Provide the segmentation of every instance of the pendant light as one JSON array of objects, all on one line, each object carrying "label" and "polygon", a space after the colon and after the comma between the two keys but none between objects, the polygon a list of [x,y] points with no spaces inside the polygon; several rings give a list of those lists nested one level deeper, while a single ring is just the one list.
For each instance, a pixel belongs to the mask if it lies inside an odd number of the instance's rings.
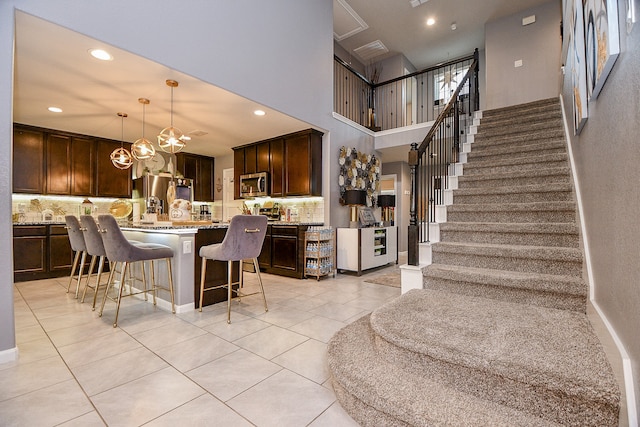
[{"label": "pendant light", "polygon": [[128,117],[127,113],[118,112],[117,114],[121,119],[121,128],[122,132],[121,143],[121,147],[116,149],[111,153],[110,158],[114,166],[119,169],[127,169],[133,165],[133,159],[131,153],[124,146],[124,118]]},{"label": "pendant light", "polygon": [[131,152],[134,158],[139,161],[149,159],[154,156],[156,151],[151,142],[144,137],[145,125],[145,106],[150,103],[149,99],[143,98],[139,98],[137,101],[143,105],[142,126],[142,137],[134,142],[131,149]]},{"label": "pendant light", "polygon": [[163,151],[174,154],[182,150],[186,145],[186,141],[191,138],[186,136],[177,128],[173,127],[173,88],[178,87],[178,82],[174,80],[166,80],[166,84],[171,88],[171,119],[170,126],[162,130],[158,137],[158,144]]}]

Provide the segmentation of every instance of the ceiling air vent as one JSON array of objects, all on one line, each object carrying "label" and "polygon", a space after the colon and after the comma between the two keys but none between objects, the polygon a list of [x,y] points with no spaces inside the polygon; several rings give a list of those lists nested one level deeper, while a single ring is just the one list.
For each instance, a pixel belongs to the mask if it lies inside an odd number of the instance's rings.
[{"label": "ceiling air vent", "polygon": [[334,37],[336,41],[341,41],[368,28],[368,26],[360,16],[347,4],[345,0],[333,0],[333,13],[334,17],[333,21],[334,29]]},{"label": "ceiling air vent", "polygon": [[367,61],[373,58],[383,54],[389,52],[388,48],[379,40],[366,44],[353,50],[362,60]]},{"label": "ceiling air vent", "polygon": [[427,2],[429,0],[411,0],[409,1],[411,5],[411,6],[415,8],[416,7]]},{"label": "ceiling air vent", "polygon": [[188,132],[187,135],[196,137],[200,137],[208,134],[208,132],[201,130],[195,130]]}]

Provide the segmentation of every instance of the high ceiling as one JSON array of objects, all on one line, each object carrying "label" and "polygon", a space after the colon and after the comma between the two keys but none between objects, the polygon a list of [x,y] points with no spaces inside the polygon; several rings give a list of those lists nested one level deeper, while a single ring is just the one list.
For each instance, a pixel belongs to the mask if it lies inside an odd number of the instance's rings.
[{"label": "high ceiling", "polygon": [[[401,53],[418,69],[423,69],[441,62],[467,55],[477,48],[484,49],[484,28],[486,23],[548,2],[550,0],[334,0],[334,34],[338,39],[338,44],[364,65]],[[369,59],[359,56],[355,50],[361,47],[377,41],[376,45],[386,47],[389,51]],[[366,28],[357,33],[358,16]],[[430,17],[436,21],[433,26],[427,26],[426,22]],[[348,35],[351,30],[352,35],[340,40],[341,36]],[[350,16],[350,8],[357,16]],[[452,30],[454,22],[456,29]],[[411,6],[420,3],[415,7]]]},{"label": "high ceiling", "polygon": [[[137,98],[148,98],[151,102],[146,108],[145,137],[153,141],[161,129],[169,125],[171,89],[164,83],[168,78],[178,81],[179,85],[174,91],[173,119],[174,125],[193,138],[185,151],[217,157],[230,154],[231,147],[307,128],[308,124],[207,83],[130,53],[29,15],[18,12],[16,18],[16,54],[14,110],[14,122],[120,140],[123,133],[118,111],[129,114],[124,121],[124,139],[131,143],[142,136],[142,107]],[[469,53],[476,47],[483,48],[484,24],[489,20],[543,3],[548,0],[430,0],[414,8],[408,0],[334,0],[335,31],[344,24],[344,4],[354,13],[348,17],[358,16],[367,28],[338,42],[347,51],[378,40],[390,50],[372,61],[402,52],[418,69]],[[115,58],[111,61],[98,61],[87,54],[90,48],[106,48]],[[437,23],[430,28],[425,25],[426,17],[434,17]],[[49,106],[59,106],[64,112],[58,114],[47,111]],[[252,114],[257,108],[267,112],[262,118]],[[453,32],[449,26],[456,21],[457,29]]]}]

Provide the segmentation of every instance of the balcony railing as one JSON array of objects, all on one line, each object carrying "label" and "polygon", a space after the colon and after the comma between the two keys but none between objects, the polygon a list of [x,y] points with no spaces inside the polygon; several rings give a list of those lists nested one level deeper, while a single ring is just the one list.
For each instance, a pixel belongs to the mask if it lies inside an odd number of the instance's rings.
[{"label": "balcony railing", "polygon": [[[443,109],[474,60],[474,54],[380,83],[373,83],[352,68],[338,57],[334,57],[334,111],[339,114],[365,127],[378,131],[434,121]],[[464,96],[469,94],[463,90],[460,95]]]},{"label": "balcony railing", "polygon": [[408,158],[410,173],[410,204],[408,238],[408,265],[419,265],[419,243],[429,242],[429,223],[436,221],[436,206],[445,204],[445,190],[449,188],[449,177],[455,173],[452,169],[459,160],[462,136],[468,134],[473,112],[479,110],[478,79],[478,60],[477,55],[458,83],[451,97],[432,125],[428,133],[421,143],[412,143]]}]

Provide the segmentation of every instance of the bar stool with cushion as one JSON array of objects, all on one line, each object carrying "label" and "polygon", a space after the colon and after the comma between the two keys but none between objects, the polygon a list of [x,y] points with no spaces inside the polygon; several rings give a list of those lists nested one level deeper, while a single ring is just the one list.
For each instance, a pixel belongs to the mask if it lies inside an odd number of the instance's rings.
[{"label": "bar stool with cushion", "polygon": [[[88,255],[92,256],[87,277],[80,302],[84,302],[87,290],[87,288],[92,288],[94,291],[92,310],[95,310],[96,301],[106,257],[106,253],[100,232],[94,218],[89,215],[81,215],[80,222],[84,236],[85,243]],[[91,287],[90,280],[97,260],[99,260],[95,284]]]},{"label": "bar stool with cushion", "polygon": [[[242,288],[243,266],[243,260],[252,258],[262,295],[265,311],[268,311],[266,299],[262,282],[257,258],[261,251],[267,228],[267,217],[263,215],[237,215],[232,218],[224,238],[221,243],[204,246],[200,248],[199,254],[202,258],[199,311],[202,311],[203,295],[204,291],[227,287],[228,292],[227,301],[227,323],[230,323],[230,308],[232,296],[232,292],[236,292],[238,296],[248,296],[241,294],[239,290],[234,290],[232,286],[237,284]],[[206,262],[208,260],[228,261],[228,272],[226,284],[205,288]],[[239,262],[239,282],[232,282],[232,268],[234,260]]]},{"label": "bar stool with cushion", "polygon": [[[66,215],[65,217],[66,227],[71,245],[71,249],[75,252],[74,260],[72,266],[68,284],[67,293],[69,292],[71,284],[77,271],[77,281],[76,285],[75,298],[78,298],[80,283],[82,279],[84,270],[84,266],[87,254],[87,250],[83,234],[78,217],[71,215]],[[78,262],[80,259],[80,264],[78,267]]]},{"label": "bar stool with cushion", "polygon": [[[169,291],[171,300],[172,313],[175,313],[171,260],[174,255],[173,249],[165,245],[150,243],[132,243],[126,239],[115,219],[112,215],[98,215],[99,227],[106,255],[113,266],[110,272],[99,314],[101,317],[104,307],[117,265],[120,264],[120,285],[116,301],[116,312],[113,326],[116,327],[126,274],[131,263],[150,261],[151,287],[149,291],[153,293],[153,302],[156,306],[158,289],[163,289]],[[166,261],[168,277],[168,287],[156,286],[155,277],[154,260],[164,259]],[[141,270],[144,290],[137,292],[130,291],[129,296],[148,292],[144,265]]]}]

